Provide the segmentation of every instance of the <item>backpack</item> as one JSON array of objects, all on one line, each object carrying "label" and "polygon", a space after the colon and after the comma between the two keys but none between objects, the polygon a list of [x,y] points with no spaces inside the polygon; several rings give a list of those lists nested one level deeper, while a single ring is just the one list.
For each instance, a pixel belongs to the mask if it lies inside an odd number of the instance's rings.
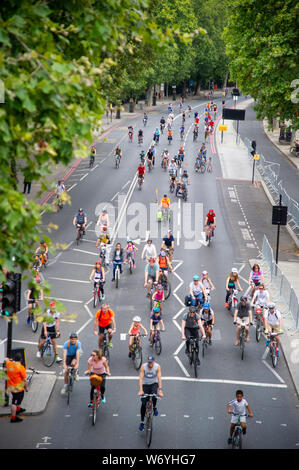
[{"label": "backpack", "polygon": [[187,305],[187,307],[191,306],[191,301],[190,296],[185,296],[185,300],[184,302],[186,307]]}]

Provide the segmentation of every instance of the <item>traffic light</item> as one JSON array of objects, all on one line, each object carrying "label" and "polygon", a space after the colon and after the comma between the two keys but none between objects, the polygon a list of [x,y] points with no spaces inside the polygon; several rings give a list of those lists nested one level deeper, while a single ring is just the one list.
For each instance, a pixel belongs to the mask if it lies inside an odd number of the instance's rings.
[{"label": "traffic light", "polygon": [[254,139],[251,143],[252,149],[251,154],[253,157],[256,153],[256,142]]},{"label": "traffic light", "polygon": [[20,310],[21,296],[21,274],[15,273],[9,273],[7,276],[7,280],[3,282],[1,287],[2,301],[2,306],[1,313],[3,316],[10,317],[15,313]]}]

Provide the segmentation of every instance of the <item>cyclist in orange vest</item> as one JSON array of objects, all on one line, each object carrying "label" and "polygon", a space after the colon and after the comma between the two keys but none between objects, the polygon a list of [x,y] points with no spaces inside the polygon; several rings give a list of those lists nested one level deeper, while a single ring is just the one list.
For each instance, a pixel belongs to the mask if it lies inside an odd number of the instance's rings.
[{"label": "cyclist in orange vest", "polygon": [[168,257],[164,251],[161,251],[158,258],[158,263],[160,268],[159,283],[162,275],[163,273],[167,278],[168,276],[168,267],[172,273],[173,271],[173,270]]}]

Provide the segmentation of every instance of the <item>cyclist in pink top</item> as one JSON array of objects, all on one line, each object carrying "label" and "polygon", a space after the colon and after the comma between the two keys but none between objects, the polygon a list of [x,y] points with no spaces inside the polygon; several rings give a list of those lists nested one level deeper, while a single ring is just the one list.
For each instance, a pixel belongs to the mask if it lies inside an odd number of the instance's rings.
[{"label": "cyclist in pink top", "polygon": [[130,256],[132,257],[133,267],[136,268],[135,261],[135,254],[138,250],[138,249],[131,240],[128,239],[127,246],[125,250],[125,261],[123,262],[127,263],[128,261],[128,257]]},{"label": "cyclist in pink top", "polygon": [[155,286],[156,290],[152,297],[154,303],[153,305],[153,309],[154,307],[158,307],[160,308],[160,312],[162,315],[162,302],[165,301],[165,297],[163,287],[161,284],[159,284]]},{"label": "cyclist in pink top", "polygon": [[[108,363],[101,350],[93,350],[89,359],[88,360],[88,370],[83,374],[90,375],[94,374],[98,375],[102,377],[102,382],[100,387],[100,391],[102,400],[102,404],[106,402],[105,396],[105,384],[106,374],[110,376],[110,371]],[[93,403],[92,403],[95,386],[91,386],[90,395],[90,402],[87,407],[92,407]]]},{"label": "cyclist in pink top", "polygon": [[[148,333],[146,329],[141,323],[141,319],[139,316],[135,316],[128,332],[128,335],[139,335],[140,333],[140,328],[142,328],[144,332],[145,335],[148,335]],[[134,336],[129,336],[129,353],[128,357],[131,357],[132,345],[134,341]],[[138,336],[138,341],[140,346],[141,346],[140,342],[140,338]]]}]

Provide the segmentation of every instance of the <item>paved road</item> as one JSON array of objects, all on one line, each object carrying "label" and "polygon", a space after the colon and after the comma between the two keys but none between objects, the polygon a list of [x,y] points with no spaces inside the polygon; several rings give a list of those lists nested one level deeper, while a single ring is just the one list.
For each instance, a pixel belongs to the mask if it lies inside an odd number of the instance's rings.
[{"label": "paved road", "polygon": [[[245,238],[233,236],[238,222],[230,204],[229,191],[234,183],[222,178],[220,165],[212,141],[208,145],[208,156],[213,156],[213,174],[195,174],[193,168],[194,156],[202,140],[202,134],[197,143],[192,143],[192,119],[187,119],[186,164],[191,177],[188,202],[183,204],[171,196],[172,204],[177,203],[177,210],[171,223],[176,241],[174,260],[175,273],[171,276],[172,294],[163,307],[166,330],[162,337],[163,349],[158,361],[161,365],[164,379],[163,386],[165,398],[159,402],[160,415],[155,420],[155,431],[152,448],[197,448],[202,449],[225,448],[229,421],[225,405],[232,398],[237,388],[243,388],[254,413],[244,445],[248,448],[296,448],[298,444],[298,402],[283,356],[276,371],[270,367],[269,358],[264,357],[265,347],[264,341],[256,344],[252,327],[251,342],[246,346],[245,361],[241,360],[239,349],[233,346],[235,330],[232,324],[231,314],[224,309],[224,280],[233,265],[240,270],[241,282],[246,292],[249,267],[245,260],[256,258],[259,248],[248,246]],[[150,213],[155,214],[156,187],[159,191],[159,199],[168,189],[168,176],[159,166],[161,150],[168,145],[164,134],[158,147],[155,170],[147,174],[141,191],[132,186],[140,148],[136,143],[128,143],[127,122],[121,127],[110,132],[107,141],[98,144],[96,166],[91,172],[84,161],[73,174],[68,187],[78,183],[72,190],[72,204],[56,215],[44,215],[44,223],[53,222],[60,226],[53,236],[53,241],[67,245],[67,249],[52,258],[43,276],[52,284],[54,296],[63,300],[68,312],[77,315],[74,323],[62,322],[62,339],[57,342],[61,346],[72,330],[79,331],[83,349],[79,371],[81,379],[75,386],[69,409],[60,393],[62,382],[62,367],[55,364],[52,369],[59,377],[47,410],[42,416],[24,418],[25,422],[12,429],[7,418],[1,420],[0,440],[2,448],[31,448],[42,447],[43,437],[48,436],[51,448],[145,448],[144,437],[138,433],[139,407],[137,374],[127,356],[127,342],[122,335],[127,332],[133,315],[140,314],[145,325],[149,326],[149,307],[143,286],[144,263],[137,257],[137,269],[130,275],[125,267],[118,290],[111,281],[111,269],[107,275],[106,298],[116,313],[117,330],[111,355],[111,378],[107,380],[107,402],[100,411],[100,418],[96,425],[98,433],[92,427],[87,404],[89,400],[89,383],[83,377],[90,351],[98,344],[93,332],[93,309],[91,303],[92,286],[88,279],[97,255],[95,244],[95,210],[98,204],[105,203],[111,216],[118,203],[118,197],[129,193],[131,197],[127,211],[127,230],[116,239],[124,245],[126,234],[141,240],[137,246],[142,250],[148,230],[157,248],[168,227],[165,223],[159,230],[154,216],[150,221]],[[216,287],[211,303],[216,313],[216,321],[213,344],[201,362],[198,380],[194,380],[185,355],[179,329],[184,309],[183,300],[193,275],[207,269]],[[45,371],[40,361],[35,356],[38,334],[33,334],[25,324],[24,310],[14,330],[14,346],[26,344],[29,365]],[[197,243],[202,231],[194,226],[194,221],[211,208],[218,214],[216,235],[209,248]],[[81,205],[88,213],[89,225],[85,238],[78,248],[74,243],[74,230],[71,223],[73,216]],[[158,125],[162,112],[167,113],[166,105],[163,110],[152,111],[145,133],[145,150],[151,144],[154,128]],[[172,156],[178,150],[180,143],[178,130],[181,120],[177,110],[174,124],[174,142],[169,148]],[[119,141],[125,155],[118,170],[114,168],[111,153]],[[192,105],[200,112],[202,123],[204,103],[192,101]],[[142,117],[131,119],[136,131],[142,125]],[[144,356],[152,351],[144,339]],[[30,427],[30,433],[24,434],[25,424]],[[73,429],[80,429],[80,433],[74,434]],[[191,236],[195,227],[196,237]],[[143,227],[138,233],[138,224]],[[193,214],[189,221],[189,210]],[[190,241],[196,248],[190,248]]]}]

